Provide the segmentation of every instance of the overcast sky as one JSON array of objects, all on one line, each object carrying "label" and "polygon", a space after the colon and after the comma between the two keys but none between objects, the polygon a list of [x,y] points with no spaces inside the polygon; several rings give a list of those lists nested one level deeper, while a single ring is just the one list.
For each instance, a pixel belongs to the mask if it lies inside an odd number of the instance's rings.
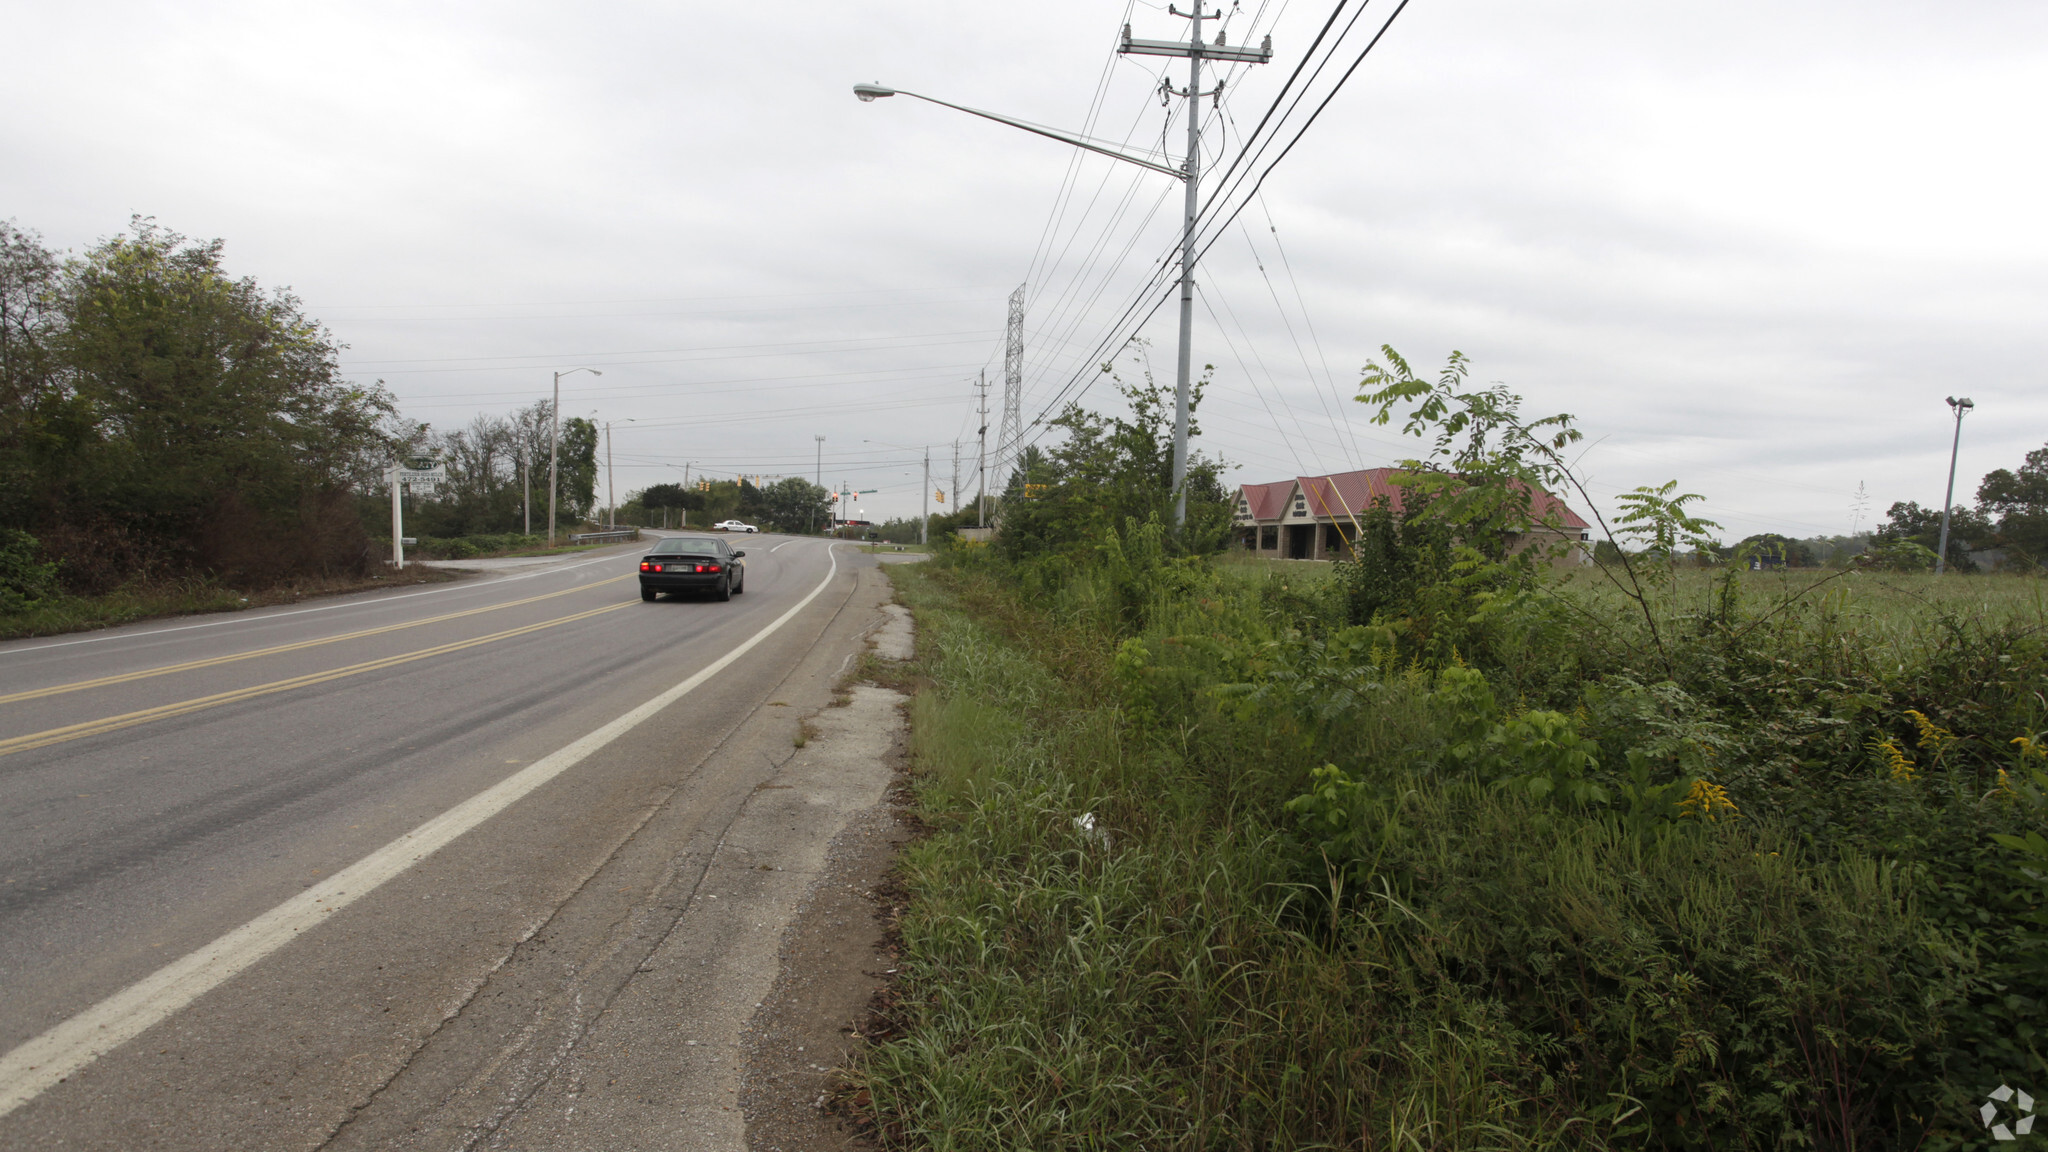
[{"label": "overcast sky", "polygon": [[[857,103],[851,84],[870,80],[1063,128],[1181,154],[1180,107],[1156,96],[1163,61],[1114,57],[1124,21],[1143,39],[1184,37],[1185,22],[1148,3],[585,4],[6,3],[10,64],[0,72],[0,214],[73,251],[121,230],[135,213],[191,236],[224,238],[230,270],[295,290],[344,343],[351,375],[387,381],[406,414],[446,428],[544,397],[554,369],[599,368],[564,380],[564,411],[612,420],[619,491],[696,474],[813,474],[821,434],[825,484],[853,483],[869,516],[916,514],[922,446],[950,499],[955,439],[972,489],[975,377],[986,368],[999,408],[1005,297],[1028,281],[1023,415],[1030,420],[1076,380],[1175,236],[1180,186],[1173,179],[909,98]],[[1538,411],[1577,415],[1596,496],[1675,478],[1736,536],[1848,532],[1858,483],[1868,485],[1871,524],[1893,500],[1940,504],[1951,426],[1944,395],[1971,395],[1957,494],[2047,440],[2048,234],[2042,118],[2048,107],[2048,5],[2029,0],[1647,4],[1622,0],[1414,0],[1204,261],[1194,340],[1198,360],[1217,366],[1198,446],[1235,464],[1234,483],[1385,463],[1412,451],[1353,401],[1361,367],[1386,343],[1432,371],[1454,347]],[[1232,45],[1272,33],[1274,62],[1232,71],[1204,163],[1228,162],[1330,14],[1334,0],[1246,0],[1227,26]],[[1145,326],[1155,371],[1172,377],[1175,308]],[[1337,67],[1347,66],[1394,1],[1373,0]]]}]

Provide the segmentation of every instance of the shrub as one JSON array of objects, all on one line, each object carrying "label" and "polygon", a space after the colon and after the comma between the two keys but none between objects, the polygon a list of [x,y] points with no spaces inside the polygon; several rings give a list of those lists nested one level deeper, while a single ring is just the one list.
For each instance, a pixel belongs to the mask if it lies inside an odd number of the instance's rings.
[{"label": "shrub", "polygon": [[41,548],[34,536],[18,530],[0,528],[0,613],[18,613],[28,611],[57,590],[58,565],[40,559]]}]

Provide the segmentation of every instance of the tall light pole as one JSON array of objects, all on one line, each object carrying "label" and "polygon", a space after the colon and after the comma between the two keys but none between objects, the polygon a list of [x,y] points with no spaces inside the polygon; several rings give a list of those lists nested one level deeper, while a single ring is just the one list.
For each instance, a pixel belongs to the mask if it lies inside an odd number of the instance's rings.
[{"label": "tall light pole", "polygon": [[558,442],[561,423],[559,411],[560,380],[565,376],[581,372],[589,372],[595,376],[602,376],[601,371],[589,367],[553,372],[554,381],[551,411],[550,448],[550,475],[547,547],[554,547],[557,511],[558,479]]},{"label": "tall light pole", "polygon": [[1954,413],[1955,426],[1950,467],[1942,514],[1935,570],[1937,577],[1945,571],[1946,549],[1949,534],[1955,475],[1959,450],[1960,428],[1964,415],[1975,406],[1969,398],[1960,399],[1950,396],[1946,401]]},{"label": "tall light pole", "polygon": [[606,464],[609,513],[608,518],[610,528],[616,529],[616,513],[617,509],[615,483],[615,475],[612,462],[611,439],[611,428],[614,422],[633,422],[632,418],[615,421],[605,421]]},{"label": "tall light pole", "polygon": [[1206,94],[1200,90],[1202,60],[1260,65],[1271,60],[1271,37],[1257,49],[1203,43],[1202,21],[1220,19],[1221,12],[1204,12],[1204,0],[1194,0],[1193,11],[1183,13],[1169,5],[1169,11],[1190,20],[1190,34],[1186,42],[1136,40],[1126,24],[1119,52],[1124,54],[1184,57],[1190,61],[1189,86],[1184,92],[1172,93],[1188,100],[1187,154],[1180,169],[1123,151],[1118,146],[918,94],[875,84],[855,84],[854,93],[863,102],[901,94],[999,122],[1180,179],[1185,183],[1184,220],[1180,257],[1180,307],[1172,484],[1176,494],[1175,527],[1184,523],[1192,359],[1192,330],[1196,226],[1199,204],[1200,98],[1220,95],[1221,86]]}]

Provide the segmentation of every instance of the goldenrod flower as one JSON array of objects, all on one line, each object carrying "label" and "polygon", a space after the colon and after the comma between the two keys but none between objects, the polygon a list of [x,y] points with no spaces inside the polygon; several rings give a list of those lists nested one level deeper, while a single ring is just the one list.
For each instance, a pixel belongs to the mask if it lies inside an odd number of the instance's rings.
[{"label": "goldenrod flower", "polygon": [[1693,817],[1708,821],[1718,820],[1722,815],[1733,817],[1740,816],[1739,810],[1729,797],[1723,787],[1701,779],[1695,779],[1687,796],[1679,805],[1681,817]]},{"label": "goldenrod flower", "polygon": [[1946,745],[1956,739],[1952,732],[1936,724],[1918,710],[1909,710],[1904,714],[1912,719],[1919,733],[1918,742],[1919,747],[1931,750],[1938,755]]},{"label": "goldenrod flower", "polygon": [[1917,766],[1890,737],[1869,742],[1866,746],[1883,761],[1891,778],[1900,781],[1911,781],[1917,777]]},{"label": "goldenrod flower", "polygon": [[2009,743],[2017,746],[2022,757],[2033,756],[2048,758],[2048,744],[2038,744],[2030,735],[2013,738]]}]

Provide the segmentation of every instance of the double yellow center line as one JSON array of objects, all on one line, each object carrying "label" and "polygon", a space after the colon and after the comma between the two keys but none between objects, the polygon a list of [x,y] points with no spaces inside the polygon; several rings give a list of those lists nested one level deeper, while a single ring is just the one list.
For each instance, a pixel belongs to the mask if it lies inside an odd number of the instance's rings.
[{"label": "double yellow center line", "polygon": [[622,576],[535,596],[427,618],[399,623],[321,638],[109,676],[0,695],[0,704],[24,701],[231,663],[254,658],[300,650],[434,624],[532,603],[587,590],[628,579]]},{"label": "double yellow center line", "polygon": [[[1,740],[0,757],[223,705],[336,680],[434,657],[590,618],[632,606],[638,601],[625,601],[533,624],[333,669]],[[83,682],[4,697],[0,702],[48,695],[293,650],[447,620],[563,595],[559,592],[493,606],[323,639]],[[599,585],[591,584],[566,591],[582,591]]]}]

